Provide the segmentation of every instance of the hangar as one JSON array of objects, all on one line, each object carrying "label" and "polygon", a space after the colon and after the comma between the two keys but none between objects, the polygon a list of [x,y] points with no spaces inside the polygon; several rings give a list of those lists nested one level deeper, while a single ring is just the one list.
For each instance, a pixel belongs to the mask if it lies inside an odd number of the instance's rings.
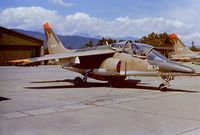
[{"label": "hangar", "polygon": [[0,65],[7,65],[9,60],[21,59],[33,57],[39,57],[41,53],[41,48],[43,45],[43,41],[39,39],[23,34],[10,29],[5,28],[0,26]]},{"label": "hangar", "polygon": [[153,46],[155,49],[156,50],[165,56],[165,57],[170,58],[171,53],[175,51],[174,50],[173,46],[168,46],[162,45],[164,46]]}]

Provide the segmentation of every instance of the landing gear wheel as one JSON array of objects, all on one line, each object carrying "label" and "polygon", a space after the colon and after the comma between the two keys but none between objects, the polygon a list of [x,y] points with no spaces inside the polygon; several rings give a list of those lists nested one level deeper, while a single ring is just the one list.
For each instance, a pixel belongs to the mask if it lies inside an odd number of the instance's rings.
[{"label": "landing gear wheel", "polygon": [[109,80],[109,82],[108,82],[110,87],[117,87],[117,82],[114,80]]},{"label": "landing gear wheel", "polygon": [[159,87],[160,91],[165,92],[166,92],[167,88],[165,84],[163,84],[163,83],[159,85]]},{"label": "landing gear wheel", "polygon": [[78,87],[82,87],[84,83],[82,79],[80,77],[76,77],[74,80],[74,86]]},{"label": "landing gear wheel", "polygon": [[110,87],[120,87],[123,83],[126,78],[126,76],[121,76],[119,77],[110,77],[108,81],[108,83]]}]

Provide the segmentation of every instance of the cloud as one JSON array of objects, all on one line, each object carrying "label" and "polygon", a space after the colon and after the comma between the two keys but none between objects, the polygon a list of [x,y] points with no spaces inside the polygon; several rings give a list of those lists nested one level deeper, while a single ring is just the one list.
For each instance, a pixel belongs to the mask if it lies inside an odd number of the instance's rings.
[{"label": "cloud", "polygon": [[161,33],[165,32],[170,33],[176,33],[188,43],[191,43],[192,40],[199,42],[200,38],[200,31],[193,26],[189,23],[185,23],[181,21],[171,19],[167,19],[163,17],[156,17],[136,18],[138,19],[127,17],[119,17],[109,21],[104,19],[91,16],[88,14],[80,12],[75,13],[70,15],[62,16],[57,13],[57,11],[52,10],[48,10],[41,7],[18,7],[16,8],[10,8],[0,11],[0,25],[10,28],[17,28],[36,31],[43,31],[42,26],[43,22],[49,22],[53,28],[56,33],[64,35],[75,35],[86,34],[90,36],[94,36],[119,37],[141,37],[148,34],[152,32]]},{"label": "cloud", "polygon": [[[200,21],[200,18],[198,17],[200,10],[199,6],[200,2],[199,0],[185,0],[181,1],[181,3],[175,3],[177,2],[173,3],[176,4],[170,8],[171,9],[166,12],[165,16],[169,16],[168,17],[182,21],[191,23],[191,22],[195,24],[197,22],[195,21]],[[183,5],[180,5],[181,4]]]},{"label": "cloud", "polygon": [[74,3],[64,2],[64,0],[47,0],[50,2],[57,5],[68,7],[70,7],[74,5]]},{"label": "cloud", "polygon": [[33,30],[37,31],[41,30],[41,26],[44,22],[48,21],[54,24],[63,20],[62,18],[64,17],[60,16],[59,16],[57,12],[52,10],[47,10],[43,8],[39,7],[18,7],[16,8],[10,8],[0,11],[0,25],[7,27],[13,28],[17,28],[29,30]]}]

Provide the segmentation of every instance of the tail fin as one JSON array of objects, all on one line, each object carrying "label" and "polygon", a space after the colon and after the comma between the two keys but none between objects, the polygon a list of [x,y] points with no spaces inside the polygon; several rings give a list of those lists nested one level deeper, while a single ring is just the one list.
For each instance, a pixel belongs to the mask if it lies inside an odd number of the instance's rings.
[{"label": "tail fin", "polygon": [[172,42],[174,46],[174,50],[176,54],[190,54],[195,52],[192,51],[184,45],[184,43],[179,39],[175,33],[173,33],[169,35],[169,37]]},{"label": "tail fin", "polygon": [[52,29],[51,28],[48,23],[45,23],[43,26],[46,38],[47,45],[49,53],[50,54],[63,53],[71,51],[67,49],[66,49],[58,38],[54,33]]}]

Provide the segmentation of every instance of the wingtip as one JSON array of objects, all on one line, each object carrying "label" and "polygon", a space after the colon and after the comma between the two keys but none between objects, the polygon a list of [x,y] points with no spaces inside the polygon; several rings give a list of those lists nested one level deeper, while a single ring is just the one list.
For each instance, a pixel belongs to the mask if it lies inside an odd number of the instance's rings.
[{"label": "wingtip", "polygon": [[170,39],[177,38],[177,35],[174,33],[170,34],[169,33],[169,37]]},{"label": "wingtip", "polygon": [[28,63],[33,62],[29,59],[21,59],[19,60],[13,60],[7,61],[10,63]]},{"label": "wingtip", "polygon": [[50,29],[50,27],[48,23],[49,22],[47,22],[43,24],[43,28],[47,30],[48,29]]}]

